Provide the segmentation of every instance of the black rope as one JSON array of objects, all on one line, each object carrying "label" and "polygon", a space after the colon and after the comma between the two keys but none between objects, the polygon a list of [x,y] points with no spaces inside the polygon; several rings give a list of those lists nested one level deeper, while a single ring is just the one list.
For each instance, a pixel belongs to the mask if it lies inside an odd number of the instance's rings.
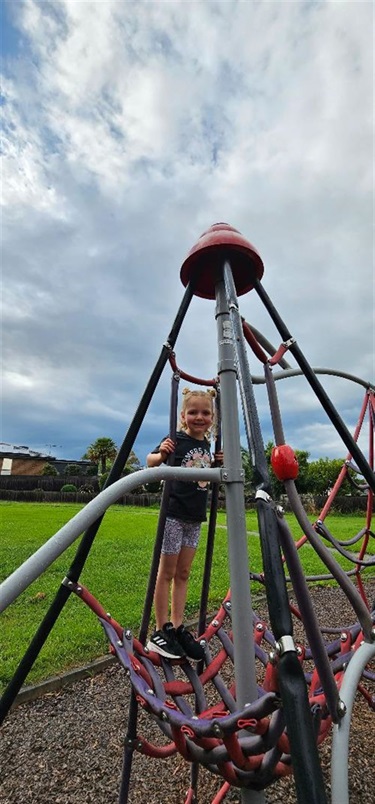
[{"label": "black rope", "polygon": [[281,318],[259,280],[255,276],[254,281],[254,287],[275,324],[284,341],[290,341],[289,350],[292,353],[306,378],[333,424],[341,437],[349,452],[355,460],[362,473],[368,482],[373,491],[375,491],[375,475],[368,463],[365,457],[345,425],[306,359]]},{"label": "black rope", "polygon": [[[119,479],[130,453],[164,368],[175,343],[193,295],[193,280],[187,287],[167,341],[163,346],[159,357],[123,443],[115,460],[106,482],[105,488]],[[24,682],[61,612],[71,592],[68,586],[61,584],[51,605],[15,672],[0,701],[0,724],[2,723],[16,696]],[[66,576],[72,581],[77,582],[85,563],[102,520],[103,515],[91,525],[82,537],[79,547]]]}]

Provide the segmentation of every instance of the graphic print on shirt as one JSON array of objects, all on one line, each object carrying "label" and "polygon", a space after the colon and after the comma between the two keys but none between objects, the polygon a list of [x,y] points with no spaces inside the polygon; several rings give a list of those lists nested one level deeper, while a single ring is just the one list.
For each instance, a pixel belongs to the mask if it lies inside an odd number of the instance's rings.
[{"label": "graphic print on shirt", "polygon": [[[195,447],[190,450],[186,454],[181,463],[181,467],[194,468],[210,468],[211,464],[211,460],[210,455],[207,451],[200,447]],[[197,484],[198,489],[205,490],[209,484],[209,481],[199,481]]]}]

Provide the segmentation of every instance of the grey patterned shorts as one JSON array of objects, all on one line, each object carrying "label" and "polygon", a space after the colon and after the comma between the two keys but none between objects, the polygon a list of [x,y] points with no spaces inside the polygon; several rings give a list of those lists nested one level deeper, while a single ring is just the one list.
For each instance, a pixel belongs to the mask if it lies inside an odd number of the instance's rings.
[{"label": "grey patterned shorts", "polygon": [[196,549],[198,544],[200,533],[201,523],[189,522],[185,522],[177,519],[167,518],[165,526],[161,552],[164,554],[178,555],[183,546]]}]

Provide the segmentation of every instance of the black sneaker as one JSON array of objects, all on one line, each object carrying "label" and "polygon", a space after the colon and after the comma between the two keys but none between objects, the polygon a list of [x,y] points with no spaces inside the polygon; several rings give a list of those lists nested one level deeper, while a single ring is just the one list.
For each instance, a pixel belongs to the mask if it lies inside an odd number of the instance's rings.
[{"label": "black sneaker", "polygon": [[192,634],[186,629],[184,625],[180,625],[176,630],[175,635],[177,640],[179,644],[183,649],[186,655],[190,658],[197,661],[204,659],[204,649],[199,641],[195,640]]},{"label": "black sneaker", "polygon": [[182,646],[176,639],[176,631],[172,623],[169,622],[164,625],[162,629],[155,631],[148,642],[147,647],[150,651],[154,651],[167,658],[172,659],[180,659],[185,656],[185,652]]}]

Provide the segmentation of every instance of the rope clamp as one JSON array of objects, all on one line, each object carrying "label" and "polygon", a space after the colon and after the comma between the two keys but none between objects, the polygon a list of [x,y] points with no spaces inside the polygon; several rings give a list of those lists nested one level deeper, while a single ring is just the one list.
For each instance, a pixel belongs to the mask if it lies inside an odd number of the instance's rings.
[{"label": "rope clamp", "polygon": [[282,345],[286,348],[284,349],[289,349],[295,342],[296,344],[296,340],[295,338],[291,336],[288,340],[283,342]]},{"label": "rope clamp", "polygon": [[340,699],[338,702],[337,709],[338,714],[340,718],[344,717],[345,713],[346,715],[347,707],[344,701]]},{"label": "rope clamp", "polygon": [[65,576],[61,583],[61,585],[62,585],[73,591],[79,596],[82,592],[82,587],[80,586],[75,582],[71,580],[66,576]]},{"label": "rope clamp", "polygon": [[222,482],[244,482],[244,469],[226,468],[221,469],[221,478]]},{"label": "rope clamp", "polygon": [[278,655],[281,656],[287,652],[293,652],[298,653],[292,636],[290,635],[284,635],[276,642],[275,647]]},{"label": "rope clamp", "polygon": [[275,650],[271,650],[269,654],[269,661],[271,665],[275,666],[277,663],[277,654]]},{"label": "rope clamp", "polygon": [[73,588],[74,584],[74,582],[70,580],[67,576],[65,576],[61,583],[63,585],[67,587],[68,588]]},{"label": "rope clamp", "polygon": [[272,501],[272,497],[265,491],[262,489],[260,489],[256,491],[255,495],[255,499],[262,499],[266,502],[270,502]]}]

